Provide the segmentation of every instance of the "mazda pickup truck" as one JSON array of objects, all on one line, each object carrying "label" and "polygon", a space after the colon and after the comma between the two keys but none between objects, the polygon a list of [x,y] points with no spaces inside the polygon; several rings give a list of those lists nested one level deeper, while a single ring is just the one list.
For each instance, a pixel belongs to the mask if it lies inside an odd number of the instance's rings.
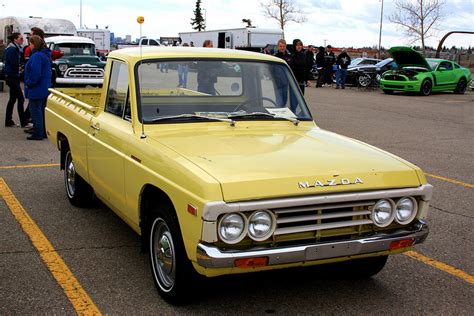
[{"label": "mazda pickup truck", "polygon": [[[418,167],[398,157],[362,142],[321,129],[316,125],[291,70],[285,62],[272,56],[242,51],[204,48],[169,47],[142,47],[113,51],[108,57],[103,89],[77,88],[51,89],[46,110],[46,128],[49,139],[59,150],[67,198],[75,206],[85,206],[96,196],[116,213],[141,236],[143,250],[149,252],[152,275],[158,291],[167,301],[177,304],[191,297],[189,291],[207,277],[322,264],[344,265],[344,272],[360,277],[371,277],[383,268],[389,255],[403,252],[424,241],[428,233],[426,219],[433,188]],[[168,71],[160,71],[166,62]]]}]

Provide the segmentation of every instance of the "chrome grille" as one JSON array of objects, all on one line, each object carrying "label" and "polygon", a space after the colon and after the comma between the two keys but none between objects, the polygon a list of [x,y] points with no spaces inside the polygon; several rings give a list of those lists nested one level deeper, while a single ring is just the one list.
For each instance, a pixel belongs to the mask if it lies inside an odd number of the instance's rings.
[{"label": "chrome grille", "polygon": [[79,67],[75,67],[67,69],[64,75],[65,78],[103,78],[104,76],[104,70],[101,68]]},{"label": "chrome grille", "polygon": [[302,207],[291,207],[287,208],[273,209],[277,219],[277,225],[274,236],[288,234],[307,232],[315,232],[325,230],[352,227],[358,230],[361,225],[373,224],[370,215],[371,212],[369,208],[375,204],[372,200],[367,202],[345,203],[306,206]]}]

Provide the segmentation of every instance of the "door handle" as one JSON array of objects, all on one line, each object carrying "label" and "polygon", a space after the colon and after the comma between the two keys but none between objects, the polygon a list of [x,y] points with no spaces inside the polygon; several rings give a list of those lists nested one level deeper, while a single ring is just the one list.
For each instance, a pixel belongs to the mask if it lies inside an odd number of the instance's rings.
[{"label": "door handle", "polygon": [[90,127],[95,130],[98,131],[100,131],[100,126],[97,122],[97,124],[91,124]]}]

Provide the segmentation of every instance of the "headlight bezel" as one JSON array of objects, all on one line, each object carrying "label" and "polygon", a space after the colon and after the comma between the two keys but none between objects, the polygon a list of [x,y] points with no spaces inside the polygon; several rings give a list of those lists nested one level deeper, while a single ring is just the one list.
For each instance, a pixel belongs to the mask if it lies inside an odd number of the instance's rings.
[{"label": "headlight bezel", "polygon": [[[406,225],[410,223],[416,218],[418,211],[418,204],[415,198],[408,196],[404,197],[403,197],[398,200],[395,206],[395,220],[398,224],[402,225]],[[412,214],[405,220],[401,220],[397,217],[399,213],[398,208],[401,203],[401,202],[406,199],[412,201],[413,207]]]},{"label": "headlight bezel", "polygon": [[[247,236],[248,228],[248,219],[243,213],[239,212],[233,212],[231,213],[225,214],[219,219],[217,227],[217,231],[219,239],[227,244],[235,244],[241,241]],[[243,221],[243,228],[241,232],[238,237],[232,240],[229,240],[222,236],[221,231],[223,221],[229,217],[235,215],[236,215],[241,217]]]},{"label": "headlight bezel", "polygon": [[[248,235],[252,240],[257,241],[262,241],[266,240],[272,236],[276,228],[276,218],[273,212],[272,212],[268,210],[256,210],[258,211],[254,211],[248,218],[248,222],[247,220],[248,226]],[[271,223],[270,227],[267,233],[264,235],[260,237],[254,236],[251,231],[252,231],[251,227],[252,223],[252,218],[253,218],[259,214],[260,213],[261,213],[269,215],[269,216]]]},{"label": "headlight bezel", "polygon": [[[374,225],[381,228],[386,227],[393,223],[396,214],[395,213],[395,206],[396,206],[395,202],[391,199],[381,199],[376,202],[372,208],[371,212],[370,217],[373,222]],[[385,223],[381,223],[376,220],[376,213],[377,205],[382,202],[387,202],[391,205],[390,211],[391,209],[390,215]]]},{"label": "headlight bezel", "polygon": [[64,63],[62,63],[58,65],[58,69],[62,72],[64,72],[68,69],[68,65]]}]

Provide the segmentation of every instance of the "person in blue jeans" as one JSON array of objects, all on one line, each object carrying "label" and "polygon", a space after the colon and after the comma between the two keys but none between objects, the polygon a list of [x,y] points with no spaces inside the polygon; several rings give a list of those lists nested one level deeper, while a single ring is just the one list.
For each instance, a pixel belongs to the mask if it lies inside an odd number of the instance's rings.
[{"label": "person in blue jeans", "polygon": [[351,62],[351,58],[350,57],[345,49],[343,49],[341,53],[342,54],[339,54],[336,60],[337,69],[336,76],[336,89],[340,88],[345,89],[345,85],[347,72],[347,69]]},{"label": "person in blue jeans", "polygon": [[25,87],[25,94],[29,101],[29,105],[34,127],[34,132],[26,138],[29,140],[41,140],[46,137],[44,121],[44,112],[47,98],[49,94],[48,90],[51,86],[52,69],[51,66],[51,51],[46,45],[43,39],[37,35],[33,35],[29,39],[31,54],[30,58],[25,67],[24,79]]},{"label": "person in blue jeans", "polygon": [[14,105],[17,101],[18,116],[22,127],[26,127],[28,123],[27,121],[28,117],[24,112],[24,97],[20,82],[20,64],[22,52],[22,47],[24,40],[23,35],[19,33],[13,33],[7,38],[11,41],[5,51],[5,77],[6,83],[9,87],[9,98],[6,109],[5,122],[5,127],[11,127],[16,125],[12,118]]}]

